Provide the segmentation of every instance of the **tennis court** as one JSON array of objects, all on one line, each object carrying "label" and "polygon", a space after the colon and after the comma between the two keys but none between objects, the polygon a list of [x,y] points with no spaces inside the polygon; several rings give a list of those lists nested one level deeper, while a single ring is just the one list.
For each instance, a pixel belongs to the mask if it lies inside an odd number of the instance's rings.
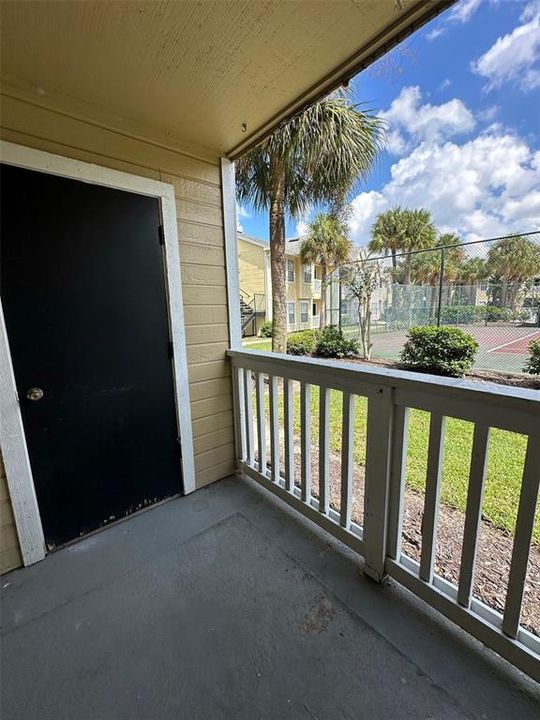
[{"label": "tennis court", "polygon": [[[531,327],[509,326],[492,326],[464,325],[459,328],[472,335],[477,341],[479,346],[474,369],[486,369],[504,372],[522,372],[527,355],[530,342],[534,340],[540,340],[540,329]],[[376,328],[371,338],[373,343],[372,354],[373,358],[397,360],[400,352],[406,340],[407,331],[403,330],[387,332],[377,332]]]}]

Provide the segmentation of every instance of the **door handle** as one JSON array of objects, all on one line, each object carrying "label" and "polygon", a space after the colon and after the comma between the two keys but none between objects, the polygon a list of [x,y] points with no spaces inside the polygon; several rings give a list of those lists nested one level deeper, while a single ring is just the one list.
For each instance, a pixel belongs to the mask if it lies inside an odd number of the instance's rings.
[{"label": "door handle", "polygon": [[28,389],[26,393],[26,397],[30,400],[34,401],[38,401],[42,399],[44,394],[43,390],[37,387],[33,387]]}]

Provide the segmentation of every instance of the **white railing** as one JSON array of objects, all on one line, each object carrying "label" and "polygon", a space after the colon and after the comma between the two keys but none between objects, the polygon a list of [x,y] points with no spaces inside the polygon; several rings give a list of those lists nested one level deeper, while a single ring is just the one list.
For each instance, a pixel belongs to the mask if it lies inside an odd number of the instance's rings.
[{"label": "white railing", "polygon": [[[380,582],[387,574],[535,679],[540,680],[540,639],[519,624],[532,535],[540,475],[540,392],[335,362],[231,349],[235,408],[235,427],[239,469],[364,557],[364,572]],[[472,595],[478,543],[490,427],[527,435],[527,445],[504,613],[498,613]],[[459,581],[456,586],[434,572],[446,416],[472,422],[474,427]],[[401,551],[409,415],[412,408],[430,412],[428,452],[420,563]],[[352,518],[354,401],[357,396],[367,398],[366,454],[363,519]],[[331,506],[330,451],[330,390],[342,391],[342,422],[339,502]],[[319,395],[319,438],[311,438],[312,387],[317,387]],[[295,448],[294,404],[299,401],[300,438]],[[317,492],[313,492],[312,449],[318,453]]]},{"label": "white railing", "polygon": [[314,294],[319,295],[321,294],[322,281],[319,279],[314,279],[313,282],[313,290]]}]

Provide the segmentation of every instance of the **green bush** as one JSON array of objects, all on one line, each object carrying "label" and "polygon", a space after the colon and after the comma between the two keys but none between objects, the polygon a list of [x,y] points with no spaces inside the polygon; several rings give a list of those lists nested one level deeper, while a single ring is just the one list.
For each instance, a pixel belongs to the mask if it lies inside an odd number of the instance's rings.
[{"label": "green bush", "polygon": [[272,321],[266,321],[261,324],[261,325],[259,329],[259,336],[262,337],[268,337],[268,338],[273,336],[273,325]]},{"label": "green bush", "polygon": [[486,322],[508,321],[510,315],[510,310],[496,306],[485,306],[485,318]]},{"label": "green bush", "polygon": [[540,375],[540,340],[534,340],[529,345],[529,356],[523,370],[529,374]]},{"label": "green bush", "polygon": [[320,332],[316,330],[305,330],[290,334],[287,339],[287,353],[293,355],[312,355],[314,352],[319,338]]},{"label": "green bush", "polygon": [[336,358],[340,358],[354,356],[359,354],[359,348],[358,341],[354,339],[347,339],[343,334],[342,330],[333,324],[323,329],[318,340],[314,354],[319,357]]},{"label": "green bush", "polygon": [[484,306],[462,305],[451,305],[442,308],[441,315],[441,322],[446,325],[469,324],[484,320],[486,313],[486,309]]},{"label": "green bush", "polygon": [[400,354],[401,363],[408,369],[434,374],[461,377],[472,367],[478,348],[478,344],[472,336],[455,327],[446,327],[427,326],[411,328],[408,334],[408,338]]}]

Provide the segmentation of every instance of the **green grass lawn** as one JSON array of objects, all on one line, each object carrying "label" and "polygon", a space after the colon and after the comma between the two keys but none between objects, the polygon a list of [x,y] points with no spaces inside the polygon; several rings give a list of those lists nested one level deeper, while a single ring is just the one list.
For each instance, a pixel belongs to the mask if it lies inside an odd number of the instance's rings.
[{"label": "green grass lawn", "polygon": [[258,339],[254,341],[243,339],[243,348],[247,350],[251,350],[266,351],[271,352],[271,346],[272,342],[271,338],[265,338],[261,339]]},{"label": "green grass lawn", "polygon": [[[515,526],[527,440],[525,436],[492,428],[489,449],[487,477],[483,506],[483,515],[498,527],[513,534]],[[462,510],[466,508],[467,491],[473,432],[473,423],[448,417],[446,427],[441,495],[442,502]],[[426,471],[429,430],[429,413],[412,409],[410,419],[406,481],[410,488],[424,492]],[[364,466],[366,454],[367,398],[356,397],[354,432],[354,461]],[[330,447],[335,452],[341,452],[342,394],[332,390],[330,416]],[[317,439],[318,427],[319,394],[317,388],[312,387],[312,437]],[[295,398],[294,428],[296,433],[300,433],[300,397],[297,391]],[[534,542],[540,542],[540,518],[537,512],[534,534]],[[280,415],[282,412],[282,398],[280,392]]]}]

